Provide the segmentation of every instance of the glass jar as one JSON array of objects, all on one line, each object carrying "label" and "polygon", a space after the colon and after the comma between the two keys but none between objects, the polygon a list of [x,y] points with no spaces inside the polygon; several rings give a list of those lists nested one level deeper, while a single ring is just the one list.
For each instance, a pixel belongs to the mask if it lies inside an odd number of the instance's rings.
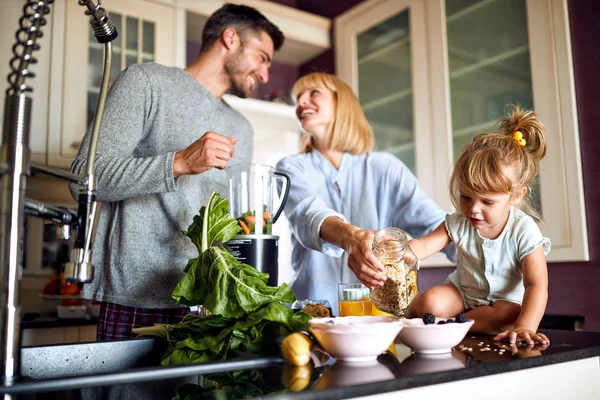
[{"label": "glass jar", "polygon": [[416,296],[418,291],[418,259],[408,244],[407,234],[401,229],[391,227],[382,229],[376,233],[373,243],[373,253],[383,265],[387,279],[384,286],[375,288],[371,291],[371,301],[379,310],[399,316],[404,316],[409,306]]}]

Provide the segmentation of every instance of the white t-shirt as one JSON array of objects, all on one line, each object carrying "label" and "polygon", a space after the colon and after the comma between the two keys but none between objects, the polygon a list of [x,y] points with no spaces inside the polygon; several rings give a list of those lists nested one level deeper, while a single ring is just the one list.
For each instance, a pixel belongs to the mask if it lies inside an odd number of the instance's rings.
[{"label": "white t-shirt", "polygon": [[489,239],[482,237],[479,233],[460,212],[446,215],[445,223],[448,234],[458,249],[457,270],[448,276],[448,281],[454,284],[461,292],[466,310],[482,305],[488,305],[497,300],[510,301],[521,305],[524,293],[522,263],[523,258],[539,246],[543,245],[545,254],[549,253],[551,247],[550,240],[543,236],[535,221],[528,215],[518,208],[511,207],[508,221],[501,234],[495,239]]}]

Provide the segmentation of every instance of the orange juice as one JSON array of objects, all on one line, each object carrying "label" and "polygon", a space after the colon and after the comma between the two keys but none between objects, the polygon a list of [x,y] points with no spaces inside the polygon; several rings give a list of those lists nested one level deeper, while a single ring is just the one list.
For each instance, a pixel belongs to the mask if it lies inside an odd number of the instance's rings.
[{"label": "orange juice", "polygon": [[367,297],[366,299],[356,300],[350,300],[338,301],[339,311],[340,316],[358,316],[371,315],[372,311],[372,303]]},{"label": "orange juice", "polygon": [[371,315],[376,316],[394,316],[394,315],[380,310],[374,305],[372,305],[372,311]]},{"label": "orange juice", "polygon": [[[377,316],[391,316],[393,317],[395,315],[380,310],[374,305],[372,305],[372,314],[370,315]],[[397,357],[397,354],[395,342],[392,342],[388,349],[387,350]]]}]

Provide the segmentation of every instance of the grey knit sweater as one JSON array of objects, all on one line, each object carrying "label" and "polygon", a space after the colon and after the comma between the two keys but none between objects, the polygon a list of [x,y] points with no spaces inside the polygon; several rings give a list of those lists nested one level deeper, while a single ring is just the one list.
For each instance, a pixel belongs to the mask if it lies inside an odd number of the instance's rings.
[{"label": "grey knit sweater", "polygon": [[[196,248],[181,232],[187,228],[213,191],[228,197],[228,181],[224,171],[213,169],[198,175],[173,178],[174,153],[185,148],[208,131],[214,131],[230,137],[236,137],[235,155],[228,165],[252,161],[252,129],[248,121],[238,112],[211,94],[183,70],[150,63],[131,66],[120,74],[110,92],[101,129],[94,172],[97,178],[97,199],[102,202],[93,249],[94,279],[92,283],[84,285],[83,297],[129,306],[152,308],[169,308],[178,306],[171,297],[171,293],[182,276],[188,259],[198,256]],[[72,168],[73,173],[84,174],[91,133],[91,128],[86,134]]]}]

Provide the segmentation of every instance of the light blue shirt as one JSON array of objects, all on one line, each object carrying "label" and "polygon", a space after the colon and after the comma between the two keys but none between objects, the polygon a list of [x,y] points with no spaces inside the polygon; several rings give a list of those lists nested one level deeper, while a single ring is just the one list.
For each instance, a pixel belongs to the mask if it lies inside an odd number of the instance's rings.
[{"label": "light blue shirt", "polygon": [[460,212],[446,216],[446,226],[448,233],[458,250],[457,270],[452,273],[447,279],[460,290],[466,309],[489,304],[494,301],[503,300],[521,304],[524,293],[522,263],[523,258],[539,246],[544,246],[544,254],[548,254],[551,247],[550,240],[543,236],[535,221],[528,215],[518,208],[511,207],[508,220],[501,234],[495,239],[484,238]]},{"label": "light blue shirt", "polygon": [[[286,157],[277,164],[277,170],[290,176],[290,191],[284,210],[292,231],[292,266],[294,274],[290,284],[298,299],[327,300],[332,307],[334,314],[338,315],[336,283],[359,281],[347,265],[347,254],[340,248],[322,240],[320,236],[320,227],[326,218],[333,216],[360,228],[375,230],[393,226],[404,230],[414,237],[421,237],[434,229],[443,221],[445,212],[419,188],[416,177],[400,160],[388,153],[374,152],[358,155],[344,154],[340,166],[337,170],[317,151]],[[445,250],[450,259],[454,259],[456,250],[452,245]]]}]

